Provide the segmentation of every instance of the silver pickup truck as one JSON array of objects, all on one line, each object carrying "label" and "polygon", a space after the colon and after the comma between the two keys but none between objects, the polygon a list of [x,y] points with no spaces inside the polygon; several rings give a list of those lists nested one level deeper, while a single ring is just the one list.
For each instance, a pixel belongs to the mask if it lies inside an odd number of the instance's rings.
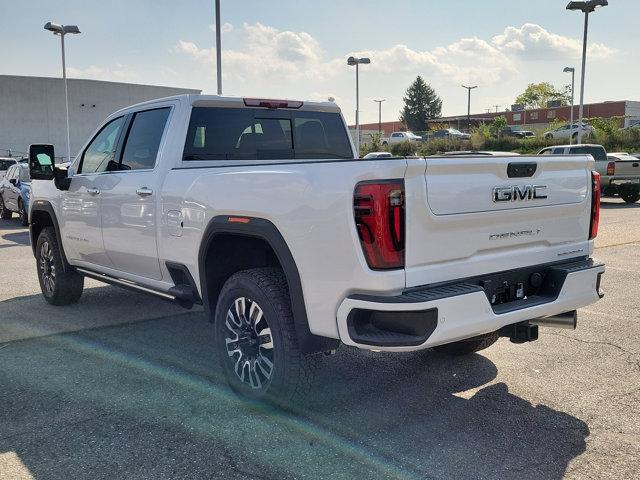
[{"label": "silver pickup truck", "polygon": [[624,152],[612,153],[608,154],[603,146],[584,144],[580,145],[563,145],[548,147],[540,151],[540,155],[590,154],[595,159],[595,170],[600,174],[602,194],[608,196],[619,195],[626,203],[634,203],[640,200],[640,159]]}]

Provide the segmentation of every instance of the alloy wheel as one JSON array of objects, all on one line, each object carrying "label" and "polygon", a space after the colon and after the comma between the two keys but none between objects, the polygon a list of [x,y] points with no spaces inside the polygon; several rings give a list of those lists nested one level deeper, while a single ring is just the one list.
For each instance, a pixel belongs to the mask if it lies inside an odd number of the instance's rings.
[{"label": "alloy wheel", "polygon": [[273,341],[270,327],[261,307],[254,301],[245,297],[238,297],[227,311],[225,322],[225,340],[228,357],[233,364],[233,369],[237,378],[247,386],[255,390],[266,388],[270,383],[274,368],[274,354]]},{"label": "alloy wheel", "polygon": [[56,271],[55,266],[53,252],[49,243],[46,241],[42,243],[40,251],[39,266],[42,278],[42,282],[45,290],[48,294],[53,294],[55,286]]}]

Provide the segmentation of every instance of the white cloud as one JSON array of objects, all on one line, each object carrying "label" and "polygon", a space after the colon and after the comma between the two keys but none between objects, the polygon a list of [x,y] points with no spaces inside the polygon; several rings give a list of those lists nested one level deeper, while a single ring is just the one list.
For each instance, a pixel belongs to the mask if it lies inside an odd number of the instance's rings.
[{"label": "white cloud", "polygon": [[[333,96],[349,118],[355,108],[353,94],[353,69],[345,65],[348,55],[369,56],[372,64],[361,67],[361,98],[388,98],[382,110],[395,113],[400,109],[402,94],[416,75],[422,75],[444,99],[445,113],[454,113],[466,109],[466,96],[461,94],[460,84],[469,82],[480,87],[473,108],[483,111],[495,104],[508,105],[527,83],[557,78],[556,82],[564,81],[557,64],[581,56],[581,40],[552,33],[539,25],[525,24],[520,27],[509,26],[499,34],[489,38],[465,37],[445,45],[420,49],[404,44],[389,45],[385,48],[354,52],[340,52],[329,56],[315,37],[304,31],[282,30],[259,23],[244,24],[236,36],[245,41],[223,52],[224,93],[320,100]],[[186,39],[179,41],[174,51],[191,60],[195,67],[187,76],[191,86],[196,82],[206,91],[211,91],[212,73],[215,69],[215,48],[204,47]],[[590,61],[606,59],[618,52],[606,45],[593,43],[589,47]],[[377,107],[368,100],[361,103],[364,122],[369,115],[377,117]]]},{"label": "white cloud", "polygon": [[[539,25],[528,23],[519,28],[511,26],[507,27],[502,34],[493,37],[492,43],[503,52],[516,55],[525,60],[580,59],[582,50],[582,42],[577,39],[556,34],[548,31]],[[588,46],[588,53],[591,59],[599,59],[608,58],[617,52],[613,49],[598,43],[593,43]]]},{"label": "white cloud", "polygon": [[[226,22],[222,24],[221,28],[221,32],[224,33],[228,33],[234,31],[234,27],[231,23],[227,22]],[[214,32],[216,31],[216,27],[215,23],[209,25],[209,29]]]}]

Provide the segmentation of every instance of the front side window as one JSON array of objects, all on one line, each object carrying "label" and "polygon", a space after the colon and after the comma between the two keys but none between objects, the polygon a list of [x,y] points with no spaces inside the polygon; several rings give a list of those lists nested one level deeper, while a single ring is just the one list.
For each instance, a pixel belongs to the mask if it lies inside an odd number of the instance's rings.
[{"label": "front side window", "polygon": [[160,144],[170,110],[168,107],[138,112],[135,113],[125,141],[123,152],[119,169],[126,170],[154,169]]},{"label": "front side window", "polygon": [[351,147],[342,119],[338,113],[275,110],[240,108],[193,107],[183,155],[183,160],[257,160],[280,159],[314,159],[353,158]]},{"label": "front side window", "polygon": [[78,173],[100,173],[111,169],[115,170],[114,166],[115,162],[115,153],[118,139],[124,124],[125,117],[119,117],[106,124],[94,138],[84,152],[81,161],[80,167]]}]

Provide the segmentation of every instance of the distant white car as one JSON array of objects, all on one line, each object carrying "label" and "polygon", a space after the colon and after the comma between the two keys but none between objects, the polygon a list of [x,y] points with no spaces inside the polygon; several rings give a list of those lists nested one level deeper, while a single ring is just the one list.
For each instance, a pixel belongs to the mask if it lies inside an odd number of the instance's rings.
[{"label": "distant white car", "polygon": [[544,133],[544,139],[570,139],[577,140],[578,134],[581,128],[583,138],[592,135],[594,132],[594,128],[590,125],[583,123],[581,127],[576,123],[572,125],[567,124],[560,127],[554,130],[548,131]]},{"label": "distant white car", "polygon": [[387,158],[392,158],[393,156],[390,152],[386,152],[382,151],[383,152],[371,152],[367,154],[362,158],[364,159],[368,159]]},{"label": "distant white car", "polygon": [[21,159],[18,159],[14,157],[0,157],[0,179],[4,178],[7,171],[10,167],[22,161]]},{"label": "distant white car", "polygon": [[401,143],[407,141],[418,142],[422,141],[422,137],[419,136],[409,131],[404,132],[393,132],[390,137],[385,137],[381,139],[382,145],[388,145],[397,143]]}]

